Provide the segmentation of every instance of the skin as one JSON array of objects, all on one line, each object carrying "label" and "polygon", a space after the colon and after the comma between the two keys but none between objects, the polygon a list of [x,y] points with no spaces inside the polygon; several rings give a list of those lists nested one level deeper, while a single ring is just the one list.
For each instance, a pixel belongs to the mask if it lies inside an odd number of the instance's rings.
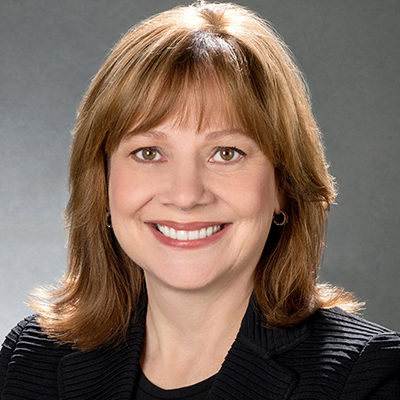
[{"label": "skin", "polygon": [[[172,116],[154,129],[125,138],[111,156],[109,183],[109,204],[114,232],[120,244],[129,257],[144,269],[149,302],[147,313],[145,344],[141,362],[144,373],[154,384],[166,389],[186,386],[205,379],[218,371],[237,334],[253,288],[253,274],[268,235],[274,213],[280,213],[279,196],[275,181],[273,166],[255,142],[223,119],[221,110],[210,100],[207,122],[200,132],[196,133],[197,122],[195,113],[182,124],[178,126]],[[232,224],[217,241],[195,249],[177,248],[160,243],[146,222],[160,219],[181,222],[204,221],[223,221]],[[222,157],[219,147],[240,149],[245,155],[228,149],[228,161]],[[158,149],[147,153],[136,150],[149,147]]]}]

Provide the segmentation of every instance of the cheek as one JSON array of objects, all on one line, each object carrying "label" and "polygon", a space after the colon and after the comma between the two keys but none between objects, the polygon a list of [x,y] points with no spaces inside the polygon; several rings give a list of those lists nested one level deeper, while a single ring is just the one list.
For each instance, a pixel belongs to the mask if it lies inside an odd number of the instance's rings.
[{"label": "cheek", "polygon": [[238,215],[244,218],[252,218],[257,217],[264,220],[272,218],[274,210],[278,209],[277,192],[275,184],[274,173],[272,166],[269,168],[260,168],[250,171],[241,171],[229,185],[225,185],[224,195],[225,201],[231,204],[232,208],[234,208]]},{"label": "cheek", "polygon": [[150,183],[151,181],[141,174],[136,173],[130,168],[112,162],[111,164],[109,180],[109,194],[110,210],[114,217],[117,217],[117,214],[124,214],[134,212],[151,199],[154,193],[155,185]]}]

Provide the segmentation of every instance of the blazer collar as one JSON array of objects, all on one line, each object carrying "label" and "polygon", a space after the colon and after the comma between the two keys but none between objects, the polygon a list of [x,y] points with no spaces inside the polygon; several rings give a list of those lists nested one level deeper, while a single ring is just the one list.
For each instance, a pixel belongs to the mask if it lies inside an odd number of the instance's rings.
[{"label": "blazer collar", "polygon": [[307,322],[290,328],[280,329],[268,328],[266,322],[259,309],[253,293],[251,298],[239,332],[213,384],[208,400],[219,399],[230,400],[234,399],[247,400],[280,400],[289,399],[297,383],[297,374],[286,366],[279,364],[279,355],[290,350],[306,339],[311,331]]},{"label": "blazer collar", "polygon": [[263,350],[270,356],[278,355],[291,349],[296,346],[308,336],[309,329],[307,321],[304,323],[288,328],[283,329],[269,328],[267,326],[267,322],[260,310],[256,301],[254,293],[253,293],[250,299],[249,304],[242,322],[240,330],[237,339],[244,341],[250,342],[254,345]]},{"label": "blazer collar", "polygon": [[[279,364],[278,359],[280,354],[289,350],[296,346],[308,336],[309,330],[307,322],[291,328],[281,329],[271,329],[266,327],[266,322],[258,308],[254,295],[252,295],[238,334],[213,384],[208,400],[219,399],[263,400],[267,397],[272,400],[279,400],[288,399],[296,384],[296,374],[285,366]],[[117,349],[103,349],[87,352],[76,351],[62,358],[58,370],[58,382],[60,399],[65,400],[111,399],[116,400],[132,399],[133,390],[140,369],[139,362],[144,341],[145,331],[146,303],[138,309],[131,328],[124,344]]]}]

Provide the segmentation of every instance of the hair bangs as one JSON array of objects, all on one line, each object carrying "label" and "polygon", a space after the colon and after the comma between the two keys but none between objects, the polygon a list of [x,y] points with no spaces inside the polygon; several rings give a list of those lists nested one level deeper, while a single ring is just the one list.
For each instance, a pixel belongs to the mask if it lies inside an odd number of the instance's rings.
[{"label": "hair bangs", "polygon": [[250,76],[248,55],[236,40],[228,35],[224,36],[210,31],[195,31],[178,41],[174,38],[175,46],[167,42],[149,54],[143,54],[143,60],[139,60],[137,65],[130,69],[118,94],[119,98],[114,101],[114,109],[111,113],[117,124],[124,124],[110,129],[106,142],[106,153],[111,154],[124,137],[151,129],[172,117],[176,126],[182,126],[195,121],[198,134],[215,120],[222,121],[226,127],[240,129],[254,140],[263,148],[259,125],[261,112],[257,108],[252,82],[254,78]]}]

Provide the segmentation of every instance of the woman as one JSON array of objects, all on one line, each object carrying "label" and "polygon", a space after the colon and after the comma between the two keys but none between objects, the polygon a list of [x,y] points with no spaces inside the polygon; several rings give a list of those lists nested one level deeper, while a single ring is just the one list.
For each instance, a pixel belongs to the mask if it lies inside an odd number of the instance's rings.
[{"label": "woman", "polygon": [[129,31],[115,47],[93,81],[81,104],[74,135],[70,168],[70,198],[66,212],[69,231],[69,267],[59,289],[37,292],[33,305],[38,313],[18,324],[7,337],[1,352],[0,386],[3,399],[377,399],[397,399],[400,393],[400,335],[344,311],[356,311],[362,305],[342,290],[316,283],[327,214],[335,195],[333,180],[328,172],[318,132],[301,77],[282,42],[263,20],[241,6],[200,2],[188,7],[179,7],[150,18]]}]

